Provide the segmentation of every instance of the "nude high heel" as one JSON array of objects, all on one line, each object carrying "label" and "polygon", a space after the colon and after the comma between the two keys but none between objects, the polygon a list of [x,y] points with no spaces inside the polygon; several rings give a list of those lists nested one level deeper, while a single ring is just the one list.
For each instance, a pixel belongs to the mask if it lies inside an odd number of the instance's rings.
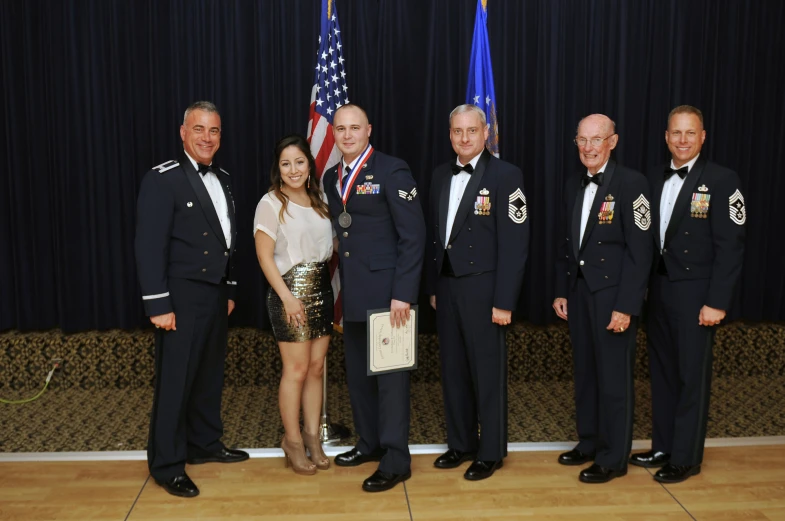
[{"label": "nude high heel", "polygon": [[281,444],[281,448],[285,454],[285,465],[287,468],[291,465],[294,472],[301,475],[314,475],[317,471],[316,467],[306,456],[305,449],[302,440],[299,444],[289,442],[284,435]]},{"label": "nude high heel", "polygon": [[318,470],[327,470],[330,466],[330,460],[324,452],[318,435],[304,432],[302,434],[304,444],[310,454],[310,459]]}]

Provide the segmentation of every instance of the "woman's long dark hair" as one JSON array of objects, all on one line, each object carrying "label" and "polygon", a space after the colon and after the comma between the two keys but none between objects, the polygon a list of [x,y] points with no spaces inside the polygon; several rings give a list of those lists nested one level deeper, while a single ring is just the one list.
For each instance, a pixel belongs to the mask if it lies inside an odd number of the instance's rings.
[{"label": "woman's long dark hair", "polygon": [[316,174],[315,162],[306,139],[298,134],[292,134],[283,138],[276,144],[273,162],[271,169],[271,185],[269,191],[275,194],[282,204],[279,214],[279,221],[284,223],[284,215],[287,211],[289,197],[280,190],[283,184],[279,164],[282,151],[291,146],[295,146],[304,154],[308,162],[308,179],[306,183],[306,191],[311,202],[311,206],[322,218],[329,219],[329,208],[322,198],[322,194]]}]

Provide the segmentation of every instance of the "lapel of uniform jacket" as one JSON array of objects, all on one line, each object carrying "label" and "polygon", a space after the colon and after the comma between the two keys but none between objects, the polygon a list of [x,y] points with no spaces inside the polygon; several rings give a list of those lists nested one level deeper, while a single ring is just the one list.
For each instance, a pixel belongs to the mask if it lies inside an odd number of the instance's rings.
[{"label": "lapel of uniform jacket", "polygon": [[[469,182],[466,187],[458,207],[451,231],[450,237],[448,244],[454,240],[468,215],[471,211],[481,184],[482,178],[491,160],[491,154],[485,149],[477,162]],[[499,212],[506,208],[498,206],[507,201],[495,201]],[[451,179],[447,184],[451,184]],[[449,185],[447,189],[449,195]]]},{"label": "lapel of uniform jacket", "polygon": [[670,240],[675,234],[678,228],[680,223],[689,212],[689,207],[691,203],[692,195],[695,191],[695,188],[706,165],[706,160],[700,157],[693,167],[687,175],[676,199],[670,221],[666,229],[663,249],[667,246]]},{"label": "lapel of uniform jacket", "polygon": [[342,161],[340,161],[324,173],[322,179],[322,188],[328,197],[328,203],[336,202],[340,203],[340,195],[336,187],[338,171],[341,169]]},{"label": "lapel of uniform jacket", "polygon": [[[575,258],[578,259],[580,244],[580,231],[582,208],[584,194],[584,190],[580,185],[580,176],[576,176],[574,181],[568,186],[568,202],[571,193],[575,195],[572,198],[574,202],[571,212],[572,216],[571,221],[571,231],[570,236],[572,244],[572,250]],[[571,188],[574,186],[574,190]]]},{"label": "lapel of uniform jacket", "polygon": [[652,173],[653,178],[652,187],[652,203],[651,207],[652,223],[654,226],[654,238],[656,246],[656,251],[659,252],[660,248],[661,226],[661,207],[662,195],[664,187],[664,178],[663,171],[664,167],[658,169],[660,170]]},{"label": "lapel of uniform jacket", "polygon": [[[221,184],[227,204],[227,210],[230,223],[230,232],[231,242],[230,255],[234,253],[236,244],[237,230],[236,225],[235,206],[233,197],[230,189],[228,180],[229,174],[224,170],[216,167],[220,172],[221,176],[218,176],[218,178]],[[222,180],[221,175],[227,177]],[[218,175],[218,172],[213,171]]]},{"label": "lapel of uniform jacket", "polygon": [[216,210],[208,192],[198,172],[194,169],[193,165],[187,156],[183,153],[180,159],[180,164],[183,169],[190,184],[200,204],[202,210],[208,223],[216,236],[225,246],[224,234]]},{"label": "lapel of uniform jacket", "polygon": [[603,184],[598,187],[591,208],[581,243],[579,251],[582,251],[585,246],[588,242],[589,237],[593,228],[598,222],[598,216],[600,208],[605,199],[606,195],[610,192],[615,166],[615,161],[609,159],[603,174]]},{"label": "lapel of uniform jacket", "polygon": [[446,173],[442,175],[439,196],[439,204],[438,208],[439,216],[439,229],[440,240],[443,246],[446,247],[446,239],[447,220],[449,205],[449,199],[451,183],[453,177],[450,165],[447,165]]}]

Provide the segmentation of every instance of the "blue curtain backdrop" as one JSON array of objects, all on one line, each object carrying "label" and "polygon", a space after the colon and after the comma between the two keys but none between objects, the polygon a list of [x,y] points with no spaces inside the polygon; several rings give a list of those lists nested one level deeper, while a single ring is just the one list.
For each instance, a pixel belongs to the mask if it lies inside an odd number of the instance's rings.
[{"label": "blue curtain backdrop", "polygon": [[[224,130],[219,160],[233,175],[239,226],[238,252],[239,298],[232,324],[267,327],[263,296],[266,287],[253,250],[251,218],[256,204],[267,188],[273,143],[284,133],[306,131],[320,1],[314,0],[25,0],[0,1],[0,330],[133,328],[148,323],[143,316],[133,257],[136,195],[141,177],[150,167],[174,157],[180,147],[178,131],[185,106],[198,99],[214,100],[222,111]],[[779,0],[489,0],[488,23],[504,159],[523,168],[532,222],[532,248],[518,317],[540,324],[555,320],[551,308],[560,193],[564,178],[580,168],[572,139],[579,117],[601,111],[616,120],[621,140],[614,157],[623,164],[643,170],[668,158],[663,136],[669,109],[684,102],[698,106],[705,112],[708,135],[703,154],[740,172],[748,208],[748,238],[743,281],[733,316],[754,320],[785,320],[785,272],[783,265],[785,130],[785,4]],[[421,201],[427,201],[432,168],[452,158],[447,130],[449,110],[464,100],[476,0],[338,0],[351,99],[370,109],[374,147],[408,161],[420,186]]]}]

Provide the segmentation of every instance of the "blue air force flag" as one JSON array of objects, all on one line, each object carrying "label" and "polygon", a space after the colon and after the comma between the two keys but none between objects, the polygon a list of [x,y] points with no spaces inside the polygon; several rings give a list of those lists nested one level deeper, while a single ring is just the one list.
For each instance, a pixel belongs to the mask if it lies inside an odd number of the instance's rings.
[{"label": "blue air force flag", "polygon": [[497,117],[497,109],[486,21],[487,21],[487,0],[478,0],[474,29],[466,97],[466,103],[475,105],[484,110],[489,127],[489,135],[486,147],[494,156],[499,157],[499,129]]}]

